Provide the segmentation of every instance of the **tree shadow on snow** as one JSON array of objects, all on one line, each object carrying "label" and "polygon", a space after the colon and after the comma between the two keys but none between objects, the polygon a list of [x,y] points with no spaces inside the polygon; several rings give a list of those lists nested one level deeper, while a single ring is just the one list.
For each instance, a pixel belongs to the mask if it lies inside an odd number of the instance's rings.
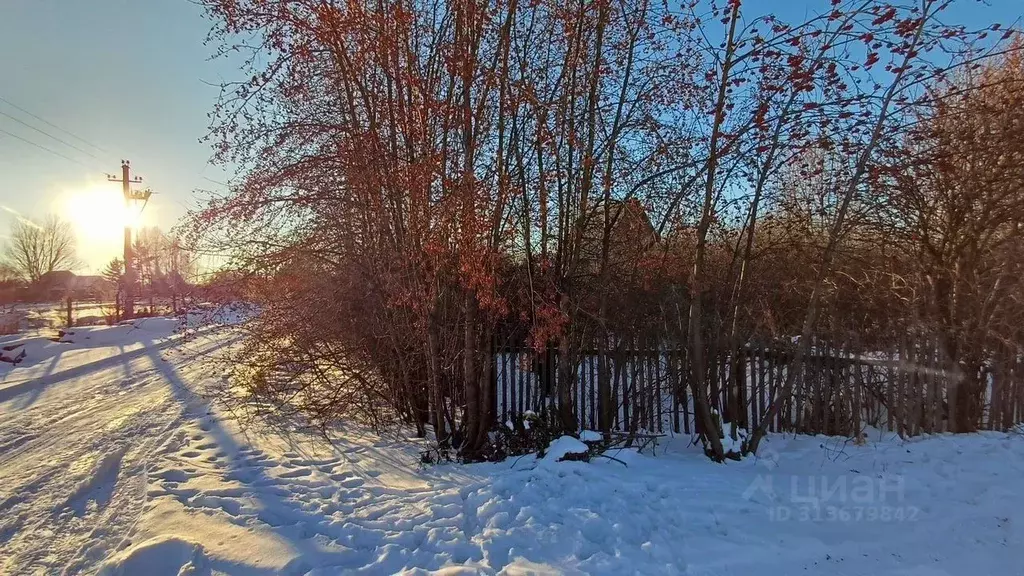
[{"label": "tree shadow on snow", "polygon": [[[270,570],[249,564],[239,564],[216,558],[206,558],[199,574],[207,574],[211,571],[232,575],[283,574],[300,574],[319,566],[339,567],[364,565],[373,561],[373,550],[338,547],[332,549],[323,545],[322,539],[324,526],[334,521],[329,514],[304,509],[301,502],[290,498],[290,481],[301,480],[309,473],[302,468],[301,458],[295,458],[300,464],[277,462],[249,444],[240,441],[230,432],[226,430],[209,408],[207,400],[198,395],[187,385],[176,367],[158,354],[158,348],[147,346],[148,355],[157,371],[170,386],[173,396],[184,407],[184,418],[195,422],[203,433],[211,437],[219,453],[225,454],[226,465],[217,472],[226,481],[238,481],[244,488],[244,499],[258,508],[257,517],[279,539],[290,547],[295,556],[287,565],[279,570]],[[218,498],[213,505],[232,517],[237,516],[240,507],[224,498]],[[274,476],[268,473],[268,469],[288,466],[292,468]],[[331,486],[323,486],[321,490],[328,490]]]}]

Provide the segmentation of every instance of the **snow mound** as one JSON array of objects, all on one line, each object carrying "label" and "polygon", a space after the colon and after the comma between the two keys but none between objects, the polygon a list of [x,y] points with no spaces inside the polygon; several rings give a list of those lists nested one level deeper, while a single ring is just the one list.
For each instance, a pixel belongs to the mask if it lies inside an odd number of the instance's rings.
[{"label": "snow mound", "polygon": [[190,576],[198,573],[202,566],[204,558],[203,548],[199,544],[172,536],[155,538],[130,548],[103,565],[98,572],[99,576],[131,576],[144,574],[148,576]]},{"label": "snow mound", "polygon": [[5,346],[0,350],[0,361],[7,362],[13,364],[18,364],[25,356],[25,346],[22,344],[17,344],[13,345]]},{"label": "snow mound", "polygon": [[589,450],[588,446],[578,439],[570,436],[561,436],[550,443],[546,451],[543,460],[553,462],[564,461],[568,455],[579,456],[588,454]]},{"label": "snow mound", "polygon": [[602,441],[603,437],[601,433],[591,430],[583,430],[580,434],[579,439],[584,442],[597,442]]}]

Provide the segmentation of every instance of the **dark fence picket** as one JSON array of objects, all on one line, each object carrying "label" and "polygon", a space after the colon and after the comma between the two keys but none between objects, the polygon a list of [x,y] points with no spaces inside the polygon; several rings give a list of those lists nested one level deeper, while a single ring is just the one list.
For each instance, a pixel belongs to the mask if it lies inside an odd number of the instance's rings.
[{"label": "dark fence picket", "polygon": [[500,394],[501,409],[497,411],[500,424],[508,420],[508,389],[507,372],[509,363],[507,354],[501,354],[502,348],[497,348],[501,368],[500,372],[501,386],[501,396]]},{"label": "dark fence picket", "polygon": [[854,384],[852,394],[852,432],[855,438],[859,440],[863,429],[862,424],[864,414],[862,404],[863,401],[864,383],[862,367],[858,364],[853,362],[851,357],[849,364],[849,370],[852,374]]},{"label": "dark fence picket", "polygon": [[664,399],[663,388],[662,365],[663,354],[661,350],[657,348],[651,352],[654,375],[654,382],[655,382],[653,398],[655,402],[654,407],[654,413],[656,420],[656,428],[658,433],[663,433],[663,405]]},{"label": "dark fence picket", "polygon": [[[773,368],[773,378],[774,382],[772,390],[771,398],[779,398],[783,405],[776,422],[776,431],[780,432],[792,429],[793,395],[785,393],[785,380],[788,368],[781,361],[777,361],[771,364]],[[778,359],[778,354],[773,351],[769,351],[768,357]]]},{"label": "dark fence picket", "polygon": [[518,372],[517,372],[519,389],[518,408],[518,413],[521,414],[525,413],[527,404],[527,399],[528,395],[526,370],[523,369],[523,364],[530,361],[528,357],[525,360],[521,351],[516,355]]},{"label": "dark fence picket", "polygon": [[666,370],[669,380],[669,385],[672,391],[672,431],[677,434],[681,433],[680,410],[680,399],[681,401],[679,374],[676,367],[677,357],[676,351],[670,348],[667,352],[667,366]]},{"label": "dark fence picket", "polygon": [[1022,367],[1019,350],[1014,349],[1012,352],[1013,356],[1011,374],[1011,385],[1013,389],[1011,407],[1011,422],[1015,425],[1021,422],[1024,417],[1024,385],[1022,385],[1021,374]]}]

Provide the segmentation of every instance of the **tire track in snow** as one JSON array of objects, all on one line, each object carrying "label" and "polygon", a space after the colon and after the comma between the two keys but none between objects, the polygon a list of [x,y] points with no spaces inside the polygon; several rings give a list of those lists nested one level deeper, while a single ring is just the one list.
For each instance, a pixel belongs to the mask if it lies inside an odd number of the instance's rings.
[{"label": "tire track in snow", "polygon": [[77,550],[94,539],[94,533],[101,529],[104,543],[117,543],[123,526],[130,525],[140,514],[144,503],[146,460],[153,447],[153,439],[145,437],[145,431],[161,410],[170,407],[168,403],[152,405],[154,412],[138,412],[120,422],[121,426],[108,428],[61,453],[44,473],[45,481],[40,483],[32,498],[25,498],[4,515],[21,519],[22,526],[10,540],[4,543],[0,555],[7,558],[5,569],[15,573],[40,569],[56,573],[71,560],[67,553]]},{"label": "tire track in snow", "polygon": [[[124,538],[143,514],[151,455],[172,436],[188,407],[177,398],[174,391],[157,370],[159,347],[151,348],[147,356],[133,356],[128,363],[105,363],[102,368],[89,373],[87,379],[67,380],[62,388],[50,390],[46,398],[14,418],[0,422],[0,436],[11,449],[0,454],[0,467],[7,479],[0,491],[0,573],[81,573],[127,543]],[[126,381],[122,371],[131,371]]]}]

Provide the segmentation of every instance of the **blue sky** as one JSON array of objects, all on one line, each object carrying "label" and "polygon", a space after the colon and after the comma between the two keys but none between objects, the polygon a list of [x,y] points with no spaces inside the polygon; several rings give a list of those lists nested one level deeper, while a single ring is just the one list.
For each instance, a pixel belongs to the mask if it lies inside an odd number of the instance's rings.
[{"label": "blue sky", "polygon": [[[222,181],[225,173],[207,164],[211,150],[199,140],[206,132],[208,114],[218,90],[207,84],[238,76],[227,62],[208,62],[212,48],[202,44],[209,25],[196,5],[186,0],[0,0],[0,97],[105,150],[101,151],[30,117],[0,100],[0,129],[77,160],[87,167],[41,150],[0,131],[0,234],[4,234],[15,213],[36,218],[54,212],[73,222],[79,234],[80,252],[87,270],[96,270],[120,252],[121,232],[116,223],[102,216],[119,206],[120,188],[106,183],[104,172],[119,172],[119,159],[126,158],[156,193],[143,215],[142,224],[170,228],[185,210],[197,188],[219,188],[205,178]],[[1024,0],[960,0],[946,18],[974,26],[999,21],[1008,24],[1024,15]],[[791,19],[828,6],[828,0],[745,0],[747,13],[773,12]],[[35,131],[2,114],[12,115],[98,157],[94,158]]]},{"label": "blue sky", "polygon": [[[1,0],[0,13],[0,97],[108,151],[103,153],[0,102],[0,111],[30,123],[98,157],[94,159],[0,114],[0,128],[87,164],[83,167],[0,132],[0,205],[28,216],[40,217],[56,211],[79,227],[80,253],[88,268],[97,269],[120,251],[122,231],[95,213],[119,204],[120,188],[106,183],[103,171],[120,174],[120,158],[127,158],[156,194],[144,213],[142,223],[170,228],[191,200],[194,188],[217,188],[203,177],[222,180],[225,174],[207,165],[210,149],[197,141],[206,131],[208,113],[218,91],[205,83],[233,75],[226,63],[209,63],[210,48],[202,45],[208,26],[198,7],[186,0]],[[0,213],[0,234],[5,233],[12,213]]]}]

